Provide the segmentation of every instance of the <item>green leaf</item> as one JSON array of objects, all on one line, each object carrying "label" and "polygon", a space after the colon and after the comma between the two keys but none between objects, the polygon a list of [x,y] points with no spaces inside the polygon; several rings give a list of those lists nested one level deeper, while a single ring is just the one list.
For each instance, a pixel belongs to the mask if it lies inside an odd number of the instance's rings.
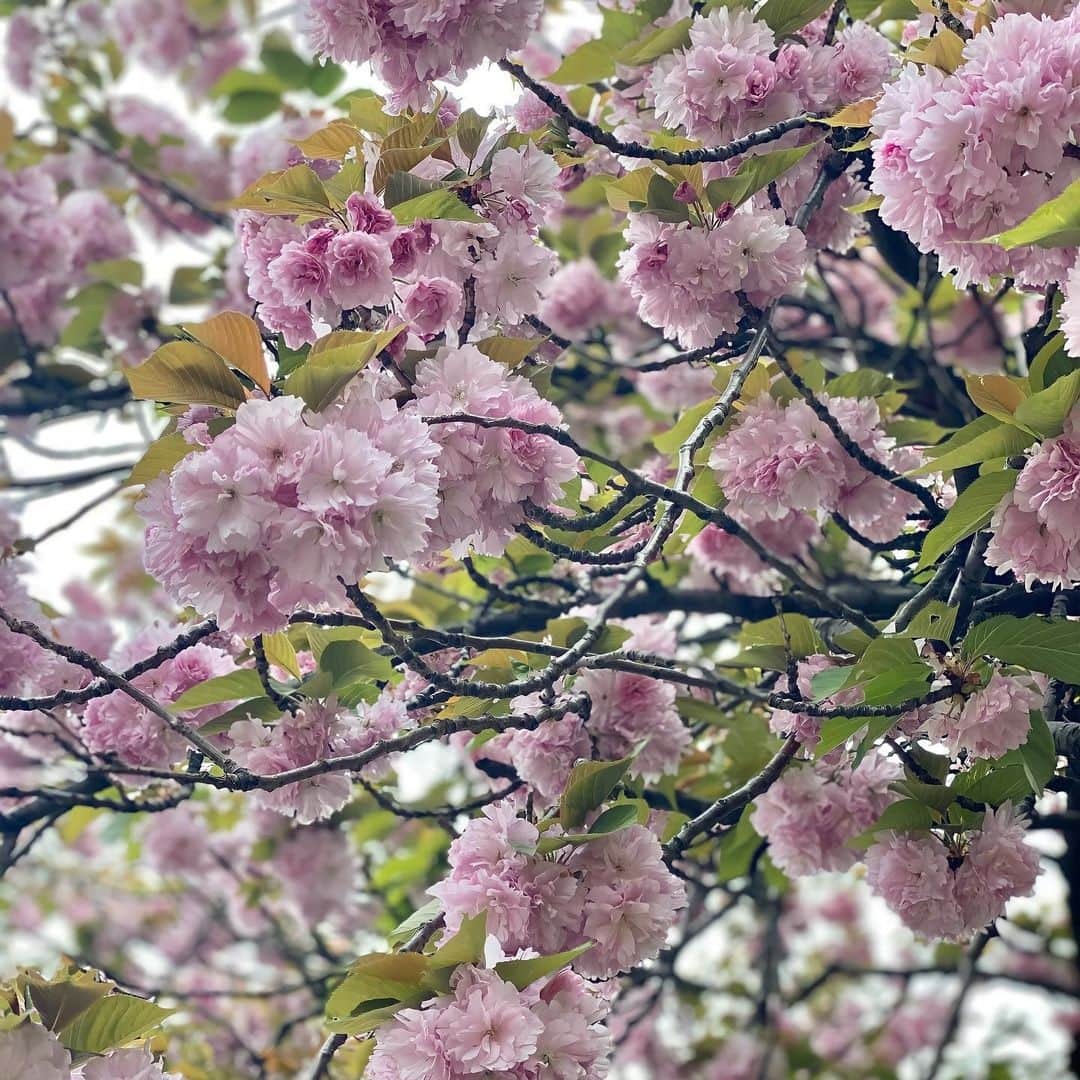
[{"label": "green leaf", "polygon": [[[911,831],[926,832],[934,823],[934,813],[930,806],[913,799],[904,799],[890,804],[871,827],[848,841],[846,846],[856,848],[866,848],[876,841],[878,834],[884,831],[893,831],[900,832]],[[942,787],[943,792],[949,790]]]},{"label": "green leaf", "polygon": [[279,31],[273,31],[264,39],[260,52],[260,59],[266,70],[289,87],[296,88],[304,87],[308,84],[311,66],[292,49],[287,35]]},{"label": "green leaf", "polygon": [[[793,658],[800,659],[826,651],[824,644],[808,617],[797,614],[786,614],[782,621],[777,617],[757,622],[744,624],[739,640],[743,647],[736,660],[740,665],[765,667],[775,670],[785,670],[787,663],[788,648]],[[787,637],[785,642],[785,626]]]},{"label": "green leaf", "polygon": [[594,943],[589,942],[572,949],[546,956],[503,961],[496,964],[495,971],[506,981],[510,982],[519,990],[523,990],[534,982],[558,971],[571,964],[573,960],[593,947]]},{"label": "green leaf", "polygon": [[765,22],[778,38],[790,35],[820,16],[831,6],[832,0],[766,0],[765,4],[757,11],[755,17]]},{"label": "green leaf", "polygon": [[1041,795],[1056,769],[1057,757],[1052,733],[1040,710],[1030,714],[1031,726],[1027,740],[1017,751],[1023,769],[1032,793]]},{"label": "green leaf", "polygon": [[414,953],[376,953],[359,958],[331,994],[326,1005],[327,1027],[332,1031],[353,1034],[370,1030],[402,1007],[419,1004],[430,993],[421,983],[429,969],[427,957]]},{"label": "green leaf", "polygon": [[820,758],[847,742],[850,738],[868,724],[868,717],[831,716],[822,720],[819,743],[814,748],[814,758]]},{"label": "green leaf", "polygon": [[190,453],[199,449],[186,441],[181,433],[164,434],[152,443],[133,467],[125,482],[125,486],[149,483],[164,472],[170,472],[175,465]]},{"label": "green leaf", "polygon": [[671,429],[658,435],[653,438],[653,444],[656,450],[664,454],[671,454],[680,448],[686,441],[694,430],[701,419],[708,414],[715,404],[717,399],[711,398],[682,412],[678,421]]},{"label": "green leaf", "polygon": [[209,679],[190,688],[171,704],[170,709],[174,712],[184,712],[225,702],[236,701],[263,695],[264,689],[258,673],[252,669],[240,669],[236,671]]},{"label": "green leaf", "polygon": [[295,678],[300,679],[302,676],[296,651],[292,643],[284,632],[262,634],[262,646],[268,662],[286,671]]},{"label": "green leaf", "polygon": [[90,263],[85,269],[90,278],[94,280],[103,281],[116,286],[127,285],[135,287],[141,287],[143,280],[143,267],[137,260],[126,258],[120,258]]},{"label": "green leaf", "polygon": [[116,993],[99,999],[59,1033],[61,1041],[68,1050],[76,1054],[100,1054],[123,1046],[147,1034],[175,1012],[139,997],[122,993]]},{"label": "green leaf", "polygon": [[292,141],[304,156],[310,159],[329,159],[340,161],[355,147],[359,146],[363,141],[363,137],[356,124],[346,118],[337,118],[324,127],[299,140]]},{"label": "green leaf", "polygon": [[1080,180],[1075,180],[1060,195],[1041,206],[1016,226],[983,242],[997,244],[1009,250],[1019,246],[1030,244],[1045,248],[1080,246]]},{"label": "green leaf", "polygon": [[693,20],[689,16],[667,26],[648,30],[642,37],[620,49],[615,58],[618,64],[635,67],[644,65],[666,54],[686,47],[691,39],[689,33]]},{"label": "green leaf", "polygon": [[1051,337],[1031,362],[1028,379],[1033,391],[1043,391],[1059,378],[1070,373],[1077,366],[1077,362],[1066,351],[1064,334],[1059,332]]},{"label": "green leaf", "polygon": [[556,71],[547,77],[545,81],[561,85],[578,85],[601,81],[615,74],[616,63],[615,56],[611,46],[600,40],[593,40],[584,43],[565,57]]},{"label": "green leaf", "polygon": [[301,690],[306,696],[322,698],[335,694],[342,703],[351,706],[362,700],[373,700],[379,693],[374,683],[390,680],[394,673],[390,660],[356,640],[338,640],[326,645],[319,659],[317,673],[301,686]]},{"label": "green leaf", "polygon": [[195,342],[177,341],[161,346],[143,363],[125,371],[134,397],[139,399],[179,404],[205,404],[235,411],[246,399],[246,392],[243,385],[214,351]]},{"label": "green leaf", "polygon": [[265,694],[242,701],[200,727],[201,733],[205,735],[219,734],[228,731],[232,724],[240,720],[256,719],[270,722],[279,719],[283,711]]},{"label": "green leaf", "polygon": [[486,928],[487,912],[483,910],[479,915],[463,918],[459,930],[444,942],[440,946],[429,959],[429,966],[434,969],[449,967],[455,967],[460,964],[475,964],[480,962],[483,957],[487,932]]},{"label": "green leaf", "polygon": [[461,149],[470,161],[476,156],[492,120],[492,116],[481,116],[474,110],[470,108],[461,113],[458,118],[453,130]]},{"label": "green leaf", "polygon": [[81,971],[51,980],[42,979],[37,973],[26,973],[20,977],[20,981],[46,1028],[56,1033],[71,1024],[95,1003],[110,993],[115,984],[108,982],[99,982],[92,972]]},{"label": "green leaf", "polygon": [[242,124],[256,123],[276,112],[281,105],[281,95],[275,92],[255,90],[237,92],[229,98],[223,111],[224,119],[231,123]]},{"label": "green leaf", "polygon": [[415,176],[408,172],[394,172],[389,178],[383,193],[383,201],[386,207],[392,209],[393,207],[428,193],[447,190],[442,182]]},{"label": "green leaf", "polygon": [[305,364],[290,374],[284,384],[285,393],[302,398],[313,411],[320,411],[335,400],[345,387],[368,362],[390,344],[406,327],[399,326],[389,330],[377,332],[345,331],[331,332],[312,346]]},{"label": "green leaf", "polygon": [[258,91],[269,93],[280,92],[283,88],[281,81],[275,76],[267,72],[255,72],[237,68],[233,68],[220,78],[209,91],[212,98],[229,97],[241,92]]},{"label": "green leaf", "polygon": [[287,169],[266,175],[229,203],[232,208],[255,210],[264,214],[277,214],[296,215],[300,214],[325,215],[330,209],[330,203],[322,183],[317,174],[307,164],[298,164]]},{"label": "green leaf", "polygon": [[960,541],[985,527],[1003,498],[1013,490],[1018,474],[1017,470],[1006,469],[979,476],[966,488],[962,491],[944,519],[926,534],[918,566],[920,570],[932,565],[946,552],[954,548]]},{"label": "green leaf", "polygon": [[1031,396],[1019,404],[1014,414],[1015,422],[1045,438],[1053,437],[1062,433],[1064,423],[1080,396],[1080,368],[1059,378],[1045,389]]},{"label": "green leaf", "polygon": [[392,212],[399,225],[409,225],[418,220],[453,220],[479,223],[484,220],[478,215],[453,192],[443,187],[408,199],[391,207]]},{"label": "green leaf", "polygon": [[325,97],[332,93],[341,83],[345,77],[345,70],[342,66],[324,60],[322,64],[314,64],[309,67],[308,87],[316,96]]},{"label": "green leaf", "polygon": [[819,142],[815,141],[801,146],[759,154],[746,158],[732,176],[712,181],[706,185],[706,192],[710,205],[716,210],[726,203],[730,203],[734,208],[739,206],[797,164],[809,153],[817,148]]},{"label": "green leaf", "polygon": [[174,271],[171,281],[168,298],[171,304],[185,305],[202,302],[214,294],[215,290],[214,284],[206,279],[207,268],[200,266],[181,266]]},{"label": "green leaf", "polygon": [[589,813],[600,807],[623,779],[634,759],[633,754],[614,761],[589,761],[580,763],[571,770],[560,804],[560,821],[564,829],[569,830],[583,825]]},{"label": "green leaf", "polygon": [[423,905],[395,927],[388,935],[388,942],[395,946],[406,942],[411,938],[424,926],[439,915],[442,909],[439,899],[432,899]]},{"label": "green leaf", "polygon": [[950,471],[996,459],[1010,457],[1021,452],[1035,440],[1034,436],[1010,424],[1004,423],[992,417],[984,416],[968,425],[928,453],[933,455],[927,463],[911,472],[910,476],[919,476],[938,471]]},{"label": "green leaf", "polygon": [[318,662],[321,658],[324,650],[333,641],[358,641],[371,645],[379,644],[381,640],[377,632],[359,626],[325,627],[314,624],[304,624],[304,630],[310,650]]},{"label": "green leaf", "polygon": [[666,222],[688,222],[690,213],[688,205],[674,198],[675,184],[663,174],[655,173],[650,180],[647,193],[647,206],[648,212]]},{"label": "green leaf", "polygon": [[968,632],[962,644],[962,654],[969,658],[985,655],[995,657],[1005,662],[1048,674],[1070,685],[1080,684],[1080,622],[1051,619],[1039,616],[1018,617],[1009,615],[999,615],[979,623]]},{"label": "green leaf", "polygon": [[722,881],[728,881],[747,874],[754,855],[764,841],[752,826],[754,803],[746,806],[734,828],[722,834],[720,841],[720,856],[717,867],[718,878]]},{"label": "green leaf", "polygon": [[902,634],[912,638],[924,638],[947,642],[951,639],[957,615],[957,608],[950,606],[944,602],[935,600],[928,603],[916,614]]},{"label": "green leaf", "polygon": [[597,836],[609,834],[638,823],[640,811],[640,805],[634,802],[625,802],[615,804],[602,812],[588,829],[590,835]]},{"label": "green leaf", "polygon": [[364,160],[351,160],[344,163],[339,171],[324,182],[324,191],[339,204],[343,205],[351,194],[364,191],[366,172]]},{"label": "green leaf", "polygon": [[521,338],[499,335],[475,343],[478,349],[487,357],[511,370],[520,364],[543,344],[546,338]]}]

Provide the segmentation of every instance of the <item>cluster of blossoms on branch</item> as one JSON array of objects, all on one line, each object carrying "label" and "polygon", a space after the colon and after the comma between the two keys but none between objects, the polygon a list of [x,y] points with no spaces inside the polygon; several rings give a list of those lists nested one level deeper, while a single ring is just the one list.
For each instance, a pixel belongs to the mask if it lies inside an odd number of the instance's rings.
[{"label": "cluster of blossoms on branch", "polygon": [[404,1009],[377,1031],[377,1047],[367,1068],[372,1080],[458,1080],[496,1075],[522,1080],[546,1077],[576,1077],[582,1080],[599,1080],[607,1075],[610,1038],[601,1024],[608,1011],[607,1002],[579,976],[567,970],[521,990],[492,970],[469,965],[455,971],[452,993],[428,1002],[422,1009]]},{"label": "cluster of blossoms on branch", "polygon": [[1011,803],[1004,803],[996,810],[987,812],[978,830],[943,837],[889,833],[867,851],[867,880],[909,927],[925,937],[964,940],[999,917],[1011,897],[1031,895],[1039,872],[1039,854],[1025,842],[1025,821],[1017,818]]},{"label": "cluster of blossoms on branch", "polygon": [[523,46],[538,24],[542,8],[541,0],[481,0],[467,4],[452,0],[437,0],[433,3],[397,3],[384,0],[308,0],[303,6],[309,40],[315,51],[338,61],[373,62],[380,76],[391,86],[393,105],[421,107],[428,102],[432,79],[460,78],[486,58],[497,58]]},{"label": "cluster of blossoms on branch", "polygon": [[663,863],[659,841],[650,830],[637,824],[574,846],[573,841],[553,855],[539,854],[540,844],[560,840],[558,831],[543,833],[506,806],[473,820],[449,849],[450,874],[430,890],[443,904],[448,928],[455,931],[464,920],[486,912],[488,929],[507,952],[534,947],[546,953],[559,953],[590,942],[595,944],[574,960],[574,968],[584,976],[607,979],[656,956],[678,912],[687,903],[683,886]]},{"label": "cluster of blossoms on branch", "polygon": [[943,269],[956,271],[957,284],[988,284],[995,275],[1011,276],[1030,287],[1061,279],[1071,262],[1071,250],[1021,246],[1010,252],[982,240],[1008,230],[1065,188],[1078,175],[1075,160],[1064,155],[1080,130],[1080,24],[1075,11],[1058,20],[1029,14],[1005,14],[964,46],[964,62],[948,76],[932,66],[906,65],[896,81],[888,84],[873,116],[874,150],[873,192],[882,195],[881,219],[905,234],[922,251],[936,253]]},{"label": "cluster of blossoms on branch", "polygon": [[511,374],[471,346],[444,350],[418,367],[410,405],[400,409],[392,393],[398,384],[374,371],[354,380],[344,398],[321,413],[306,412],[302,399],[291,396],[245,402],[237,411],[235,422],[213,437],[204,418],[188,417],[184,438],[202,447],[149,487],[140,507],[147,524],[147,568],[179,601],[216,616],[223,628],[244,634],[281,629],[294,609],[344,597],[344,586],[391,560],[430,560],[449,546],[501,553],[528,500],[544,506],[577,471],[577,456],[545,435],[465,423],[425,424],[423,419],[468,414],[556,426],[562,421],[557,408],[540,398],[529,381]]},{"label": "cluster of blossoms on branch", "polygon": [[993,536],[985,554],[988,564],[1002,571],[1010,571],[1028,586],[1037,581],[1066,589],[1080,580],[1080,549],[1075,540],[1080,523],[1080,412],[1074,411],[1066,420],[1061,435],[1042,441],[1026,460],[1011,495],[1005,497],[996,509],[991,524]]}]

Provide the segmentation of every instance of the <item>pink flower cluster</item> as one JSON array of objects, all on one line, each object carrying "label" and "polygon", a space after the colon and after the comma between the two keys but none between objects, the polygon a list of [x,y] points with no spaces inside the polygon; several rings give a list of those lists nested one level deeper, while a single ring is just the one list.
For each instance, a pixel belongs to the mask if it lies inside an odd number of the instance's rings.
[{"label": "pink flower cluster", "polygon": [[239,228],[249,295],[260,305],[259,316],[267,328],[281,332],[291,349],[316,340],[312,315],[337,328],[341,323],[341,311],[388,305],[394,295],[394,264],[413,256],[413,244],[418,242],[430,251],[430,238],[426,242],[417,229],[401,230],[390,212],[372,197],[355,193],[349,197],[346,209],[351,230],[343,232],[320,221],[304,227],[284,218],[267,218],[254,214],[243,214]]},{"label": "pink flower cluster", "polygon": [[376,1045],[365,1074],[372,1080],[460,1080],[495,1077],[507,1080],[600,1080],[607,1075],[610,1040],[602,1024],[609,1007],[580,976],[566,969],[519,990],[495,971],[465,964],[454,972],[451,994],[426,1002],[420,1009],[402,1010],[376,1031]]},{"label": "pink flower cluster", "polygon": [[757,21],[749,10],[722,7],[692,22],[688,47],[659,59],[647,76],[645,94],[662,126],[682,129],[688,135],[711,144],[723,143],[744,132],[760,129],[806,109],[822,110],[874,96],[891,73],[893,62],[889,41],[863,22],[842,30],[833,46],[823,44],[823,27],[813,23],[802,31],[806,43],[788,42],[777,49],[773,33],[763,21]]},{"label": "pink flower cluster", "polygon": [[1005,497],[996,509],[991,522],[992,538],[986,552],[986,562],[1000,571],[1010,571],[1030,588],[1033,582],[1041,581],[1064,589],[1080,581],[1080,548],[1075,541],[1080,529],[1080,409],[1074,409],[1065,422],[1062,435],[1043,441],[1029,457],[1017,480],[1014,491]]},{"label": "pink flower cluster", "polygon": [[[505,734],[484,747],[486,752],[501,752],[540,798],[553,802],[562,793],[573,764],[596,754],[603,759],[616,760],[637,750],[629,775],[651,783],[675,772],[692,739],[677,709],[675,688],[671,683],[635,673],[591,668],[580,673],[574,682],[574,692],[588,694],[592,706],[587,723],[575,713],[544,722],[533,730],[520,730]],[[666,629],[643,619],[628,622],[633,631],[624,648],[669,655],[674,651],[674,639]],[[540,700],[535,695],[514,700],[514,710],[523,713],[540,706]]]},{"label": "pink flower cluster", "polygon": [[217,617],[222,628],[248,634],[280,629],[296,607],[344,597],[339,577],[351,583],[389,558],[405,560],[423,551],[436,513],[439,473],[433,461],[439,451],[415,412],[399,410],[393,400],[382,396],[375,374],[355,378],[342,401],[319,414],[305,413],[301,399],[287,396],[245,402],[237,411],[235,423],[148,486],[139,508],[146,523],[146,568],[180,602]]},{"label": "pink flower cluster", "polygon": [[610,321],[633,315],[634,306],[621,283],[611,282],[604,278],[592,260],[579,260],[564,264],[544,285],[542,302],[539,312],[541,319],[557,333],[572,340],[582,340],[591,331]]},{"label": "pink flower cluster", "polygon": [[1025,843],[1026,822],[1014,812],[1012,805],[1008,803],[986,813],[980,828],[968,837],[962,849],[953,840],[951,848],[932,834],[886,833],[867,853],[867,882],[915,933],[929,939],[963,939],[1001,916],[1010,897],[1031,895],[1039,872],[1039,854]]},{"label": "pink flower cluster", "polygon": [[1030,713],[1041,706],[1041,697],[1030,685],[1018,678],[995,671],[985,686],[975,692],[959,706],[954,699],[935,706],[931,711],[927,732],[931,739],[947,744],[950,754],[955,756],[962,748],[975,758],[994,759],[1024,744],[1030,730]]},{"label": "pink flower cluster", "polygon": [[546,857],[536,853],[540,835],[536,827],[505,807],[487,808],[482,817],[472,820],[449,850],[450,874],[429,891],[443,903],[448,929],[455,930],[465,918],[487,912],[487,929],[508,952],[533,947],[553,954],[591,941],[596,944],[573,962],[576,970],[589,977],[608,978],[656,955],[686,900],[683,884],[667,870],[655,834],[636,824]]},{"label": "pink flower cluster", "polygon": [[[544,506],[561,496],[561,485],[577,474],[578,455],[545,435],[529,433],[515,428],[482,428],[468,422],[430,424],[431,436],[438,448],[438,468],[442,477],[437,520],[432,523],[431,551],[438,551],[448,547],[460,556],[470,544],[483,553],[501,554],[524,515],[523,504],[527,501]],[[414,389],[418,414],[429,418],[465,414],[494,418],[509,418],[527,423],[559,427],[563,421],[558,408],[541,397],[529,380],[507,373],[506,368],[485,357],[474,345],[441,350],[435,358],[422,361],[417,367]]]},{"label": "pink flower cluster", "polygon": [[769,842],[769,854],[780,869],[794,877],[826,871],[844,871],[855,864],[859,853],[845,844],[871,826],[896,797],[889,789],[889,784],[900,776],[900,770],[888,759],[871,750],[854,769],[848,761],[833,763],[823,760],[810,765],[789,769],[755,802],[751,817],[752,826]]},{"label": "pink flower cluster", "polygon": [[[331,702],[324,706],[312,704],[294,714],[286,714],[272,728],[252,719],[238,721],[229,728],[233,759],[253,772],[262,775],[273,775],[336,756],[363,752],[380,739],[387,738],[412,725],[403,706],[385,695],[372,705],[340,713]],[[271,792],[256,791],[256,799],[265,807],[305,825],[329,817],[348,802],[352,794],[352,782],[347,772],[335,771],[289,784]]]},{"label": "pink flower cluster", "polygon": [[508,52],[522,47],[538,23],[542,8],[540,0],[338,0],[305,0],[303,7],[309,41],[314,50],[338,62],[373,62],[379,75],[391,87],[391,104],[396,108],[421,107],[428,101],[430,81],[449,77],[458,81],[485,59],[500,59]]},{"label": "pink flower cluster", "polygon": [[197,17],[187,5],[166,0],[114,0],[109,9],[117,41],[125,50],[154,71],[164,73],[178,72],[196,94],[205,94],[225,74],[240,64],[247,52],[239,25],[225,7],[217,17]]},{"label": "pink flower cluster", "polygon": [[1027,14],[1005,14],[964,45],[964,63],[950,76],[927,64],[922,70],[910,64],[886,90],[873,116],[874,152],[873,190],[884,198],[879,212],[885,222],[909,236],[921,251],[938,253],[943,269],[956,271],[958,284],[987,283],[993,275],[1010,276],[1031,287],[1061,278],[1073,256],[1069,250],[1025,246],[1010,251],[978,241],[1011,228],[1059,192],[1077,175],[1076,166],[1064,157],[1064,148],[1080,131],[1080,14],[1076,10],[1059,20]]},{"label": "pink flower cluster", "polygon": [[[0,271],[0,289],[7,291],[18,315],[20,327],[33,343],[53,344],[71,314],[63,302],[69,291],[87,281],[86,266],[95,262],[126,257],[134,250],[134,238],[121,212],[101,191],[77,190],[60,199],[55,182],[42,165],[11,172],[0,168],[0,236],[4,240],[5,256]],[[0,315],[0,320],[8,320],[6,308]]]},{"label": "pink flower cluster", "polygon": [[667,224],[648,214],[633,214],[625,232],[629,245],[618,258],[620,275],[638,304],[639,317],[675,339],[687,349],[709,345],[721,334],[735,330],[743,313],[738,294],[744,295],[749,303],[761,308],[800,284],[804,268],[806,243],[803,233],[787,224],[782,211],[745,204],[728,217],[709,228]]},{"label": "pink flower cluster", "polygon": [[[862,535],[873,541],[885,541],[900,535],[908,515],[918,508],[916,499],[863,468],[840,444],[829,428],[801,398],[782,406],[765,393],[744,408],[737,423],[714,447],[710,460],[731,508],[751,521],[783,521],[792,511],[841,515]],[[901,473],[919,462],[919,454],[908,448],[896,448],[894,440],[883,432],[878,407],[874,399],[819,396],[843,431],[869,456]]]},{"label": "pink flower cluster", "polygon": [[[115,755],[119,760],[131,765],[165,767],[181,758],[188,746],[187,742],[161,719],[122,691],[118,690],[106,696],[92,699],[86,706],[79,735],[88,749],[97,755]],[[189,689],[207,680],[234,671],[236,665],[228,654],[201,641],[133,680],[134,685],[160,704],[168,705]],[[169,639],[161,628],[154,628],[135,637],[116,660],[120,670],[149,654]],[[216,705],[180,714],[180,718],[196,730],[225,711],[225,706]]]}]

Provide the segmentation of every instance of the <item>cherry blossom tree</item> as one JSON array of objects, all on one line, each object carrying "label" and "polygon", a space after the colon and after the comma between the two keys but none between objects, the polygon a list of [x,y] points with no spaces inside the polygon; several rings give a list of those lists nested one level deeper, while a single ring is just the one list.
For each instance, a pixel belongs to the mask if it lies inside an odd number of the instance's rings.
[{"label": "cherry blossom tree", "polygon": [[0,415],[5,431],[0,536],[0,926],[12,952],[0,977],[0,1077],[46,1080],[287,1077],[387,1080],[770,1080],[785,1077],[1053,1077],[1080,1073],[1080,11],[1068,0],[606,0],[559,5],[538,0],[7,0],[6,105],[0,113]]}]

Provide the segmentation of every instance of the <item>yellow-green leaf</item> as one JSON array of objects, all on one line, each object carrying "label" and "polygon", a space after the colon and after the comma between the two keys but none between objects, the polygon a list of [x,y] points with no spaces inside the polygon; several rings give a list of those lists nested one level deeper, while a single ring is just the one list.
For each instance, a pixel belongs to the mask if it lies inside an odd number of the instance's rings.
[{"label": "yellow-green leaf", "polygon": [[983,242],[997,244],[1007,249],[1029,244],[1047,248],[1080,246],[1080,180],[1074,180],[1060,195],[1041,206],[1016,226]]},{"label": "yellow-green leaf", "polygon": [[266,214],[305,214],[322,215],[330,210],[330,202],[320,179],[307,164],[298,164],[287,169],[273,172],[261,178],[228,204],[235,209],[250,209]]},{"label": "yellow-green leaf", "polygon": [[196,342],[178,341],[161,346],[142,364],[128,370],[126,374],[134,396],[141,399],[179,404],[206,404],[233,411],[246,400],[246,392],[243,385],[214,351]]},{"label": "yellow-green leaf", "polygon": [[477,342],[477,348],[490,359],[511,369],[515,368],[543,344],[546,338],[519,338],[499,335]]},{"label": "yellow-green leaf", "polygon": [[70,1024],[60,1032],[60,1039],[67,1049],[76,1054],[100,1054],[126,1045],[147,1034],[175,1012],[142,998],[122,993],[116,993],[99,999]]},{"label": "yellow-green leaf", "polygon": [[152,443],[132,469],[125,482],[125,486],[144,484],[148,484],[163,472],[170,472],[175,465],[190,453],[201,448],[187,442],[181,433],[173,432],[160,437]]},{"label": "yellow-green leaf", "polygon": [[259,388],[268,394],[270,387],[270,379],[266,364],[263,342],[257,325],[251,317],[235,311],[225,311],[204,322],[185,326],[185,330],[198,341],[214,351],[231,366],[245,373]]},{"label": "yellow-green leaf", "polygon": [[354,147],[362,142],[362,136],[355,123],[343,118],[339,118],[303,139],[294,141],[294,145],[308,158],[341,160]]}]

